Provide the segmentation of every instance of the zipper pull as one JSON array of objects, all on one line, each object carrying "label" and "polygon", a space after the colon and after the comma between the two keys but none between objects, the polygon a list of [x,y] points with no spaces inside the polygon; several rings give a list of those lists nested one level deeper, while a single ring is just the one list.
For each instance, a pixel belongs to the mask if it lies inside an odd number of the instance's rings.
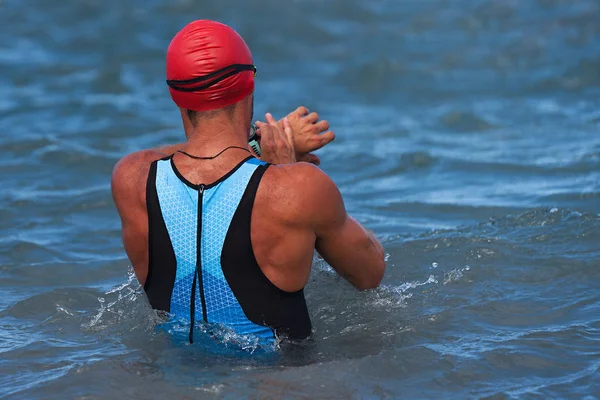
[{"label": "zipper pull", "polygon": [[202,184],[200,185],[199,186],[199,193],[202,194],[203,194],[205,186],[206,185]]}]

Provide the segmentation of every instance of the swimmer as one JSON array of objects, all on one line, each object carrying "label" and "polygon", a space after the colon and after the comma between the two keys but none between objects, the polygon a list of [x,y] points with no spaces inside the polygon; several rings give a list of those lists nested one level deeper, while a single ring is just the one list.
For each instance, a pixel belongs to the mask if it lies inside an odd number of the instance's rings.
[{"label": "swimmer", "polygon": [[225,325],[241,335],[255,335],[260,339],[273,340],[278,336],[298,340],[311,336],[311,324],[303,290],[308,281],[315,249],[336,272],[360,291],[380,285],[385,269],[383,248],[374,235],[347,214],[341,194],[332,180],[315,165],[320,161],[312,152],[334,140],[327,121],[319,121],[318,115],[301,106],[279,122],[266,113],[266,121],[255,123],[260,155],[250,147],[249,139],[252,134],[254,80],[256,72],[251,53],[245,42],[232,28],[214,21],[198,20],[187,25],[172,39],[167,52],[167,84],[174,103],[179,107],[186,138],[185,143],[131,153],[120,160],[114,168],[111,185],[114,200],[121,219],[124,248],[152,307],[166,312],[173,318],[190,322],[189,341],[193,342],[194,324],[204,323]]}]

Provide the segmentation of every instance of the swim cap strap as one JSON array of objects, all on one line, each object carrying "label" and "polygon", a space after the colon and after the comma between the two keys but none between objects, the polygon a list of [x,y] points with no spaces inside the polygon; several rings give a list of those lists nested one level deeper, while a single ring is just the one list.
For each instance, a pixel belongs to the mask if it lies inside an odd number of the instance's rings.
[{"label": "swim cap strap", "polygon": [[[183,92],[193,92],[206,89],[227,78],[243,71],[253,71],[255,76],[257,71],[256,66],[250,64],[233,64],[219,70],[204,76],[185,80],[167,80],[167,85],[172,89]],[[186,87],[181,87],[200,83],[202,82],[207,82],[196,86]]]}]

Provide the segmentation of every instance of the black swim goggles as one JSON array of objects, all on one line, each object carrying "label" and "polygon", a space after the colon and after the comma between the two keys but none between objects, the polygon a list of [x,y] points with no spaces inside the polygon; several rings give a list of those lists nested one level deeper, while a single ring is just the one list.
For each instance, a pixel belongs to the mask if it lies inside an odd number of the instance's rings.
[{"label": "black swim goggles", "polygon": [[[219,70],[204,76],[186,80],[167,80],[167,85],[172,89],[183,92],[193,92],[206,89],[231,76],[243,71],[253,71],[255,77],[257,70],[256,66],[249,64],[233,64]],[[194,86],[190,86],[188,85],[198,84]]]}]

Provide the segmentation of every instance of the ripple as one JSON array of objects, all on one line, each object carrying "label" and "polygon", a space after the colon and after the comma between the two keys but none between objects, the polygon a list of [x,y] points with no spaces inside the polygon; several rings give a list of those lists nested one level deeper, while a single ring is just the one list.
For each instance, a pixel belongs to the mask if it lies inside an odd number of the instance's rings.
[{"label": "ripple", "polygon": [[30,260],[34,262],[39,261],[59,261],[62,253],[52,248],[51,243],[37,242],[12,238],[4,238],[0,243],[3,254],[0,260],[2,260],[2,264],[10,264],[23,262],[25,260]]},{"label": "ripple", "polygon": [[[120,270],[124,267],[119,265],[123,258],[110,255],[102,257],[95,257],[91,260],[54,260],[47,257],[37,261],[27,254],[27,264],[14,258],[5,264],[0,266],[0,271],[5,277],[5,282],[11,286],[11,290],[19,297],[27,296],[27,293],[23,292],[23,288],[35,286],[46,288],[61,288],[67,286],[90,285],[95,286],[104,284],[106,271]],[[72,253],[68,258],[72,259],[76,257]]]},{"label": "ripple", "polygon": [[80,307],[87,308],[94,304],[98,294],[96,290],[81,288],[66,288],[62,289],[57,289],[27,297],[4,310],[0,312],[1,317],[10,316],[14,318],[27,319],[32,319],[41,322],[54,315],[60,315],[57,311],[58,305],[69,308]]},{"label": "ripple", "polygon": [[86,151],[81,148],[77,149],[73,148],[69,149],[61,148],[57,146],[47,146],[34,152],[34,156],[44,163],[51,165],[70,167],[75,166],[84,170],[103,171],[111,171],[118,158],[112,155],[96,152],[92,152]]},{"label": "ripple", "polygon": [[575,91],[584,90],[588,90],[595,87],[600,87],[600,59],[591,59],[587,58],[579,61],[576,65],[562,73],[561,75],[549,78],[538,83],[535,89],[544,91],[563,90]]},{"label": "ripple", "polygon": [[31,137],[22,137],[17,140],[3,140],[2,145],[5,151],[13,153],[17,157],[30,155],[32,152],[55,145],[58,141],[55,137],[49,136],[40,137],[38,136]]},{"label": "ripple", "polygon": [[[428,152],[420,151],[418,152],[401,153],[400,158],[400,163],[402,167],[408,169],[412,167],[417,168],[428,168],[434,165],[439,158],[433,156]],[[398,172],[397,170],[390,171],[390,175]]]},{"label": "ripple", "polygon": [[440,117],[440,121],[443,127],[454,131],[465,132],[479,132],[493,129],[495,126],[484,119],[470,112],[456,111],[450,111]]},{"label": "ripple", "polygon": [[88,198],[105,197],[107,194],[107,184],[95,185],[83,187],[67,188],[62,188],[54,186],[50,189],[28,189],[24,188],[19,190],[15,190],[8,193],[9,197],[12,201],[24,201],[31,202],[32,205],[38,205],[45,202],[55,200],[75,199],[75,201],[81,198]]}]

